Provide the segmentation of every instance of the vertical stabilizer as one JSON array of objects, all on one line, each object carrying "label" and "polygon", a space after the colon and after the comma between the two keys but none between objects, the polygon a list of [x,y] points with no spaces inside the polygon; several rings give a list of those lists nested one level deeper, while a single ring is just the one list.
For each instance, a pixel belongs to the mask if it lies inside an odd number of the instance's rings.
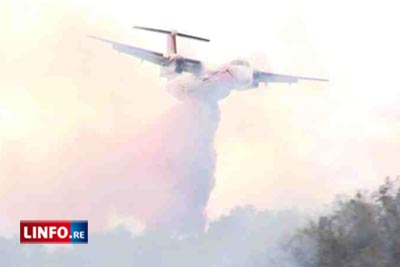
[{"label": "vertical stabilizer", "polygon": [[177,50],[176,39],[177,33],[176,31],[172,31],[168,34],[167,39],[167,54],[169,55],[173,55],[177,54]]}]

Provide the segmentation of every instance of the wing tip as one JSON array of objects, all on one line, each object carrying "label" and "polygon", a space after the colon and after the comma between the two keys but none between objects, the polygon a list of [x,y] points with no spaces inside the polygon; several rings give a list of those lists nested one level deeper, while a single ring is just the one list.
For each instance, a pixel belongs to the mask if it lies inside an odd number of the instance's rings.
[{"label": "wing tip", "polygon": [[326,78],[307,77],[298,77],[298,80],[305,80],[314,81],[327,82],[330,80]]},{"label": "wing tip", "polygon": [[111,43],[111,41],[103,38],[92,35],[87,35],[87,38],[89,38],[100,41],[108,43]]}]

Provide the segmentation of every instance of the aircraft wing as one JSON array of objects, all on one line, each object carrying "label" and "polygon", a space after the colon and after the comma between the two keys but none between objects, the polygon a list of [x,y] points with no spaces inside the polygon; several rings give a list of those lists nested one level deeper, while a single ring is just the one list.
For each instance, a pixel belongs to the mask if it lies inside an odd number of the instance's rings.
[{"label": "aircraft wing", "polygon": [[[151,62],[161,66],[167,66],[175,60],[167,56],[165,56],[161,53],[137,47],[132,46],[102,38],[94,36],[88,36],[91,38],[107,43],[111,44],[113,49],[117,50],[118,52],[123,53],[137,57],[137,58]],[[202,63],[198,60],[182,57],[177,57],[175,63],[180,66],[178,67],[183,71],[192,73],[196,74],[200,71],[202,67]]]},{"label": "aircraft wing", "polygon": [[107,43],[111,44],[113,49],[117,50],[118,52],[123,53],[134,56],[140,59],[144,60],[160,65],[164,65],[168,63],[169,61],[168,57],[166,57],[161,53],[132,46],[117,42],[98,37],[94,36],[88,36],[91,38]]},{"label": "aircraft wing", "polygon": [[329,81],[326,79],[316,78],[310,77],[296,76],[280,74],[272,73],[268,72],[256,71],[254,73],[254,79],[258,82],[262,82],[267,83],[271,82],[278,83],[287,83],[291,84],[292,83],[296,83],[301,80],[322,81]]}]

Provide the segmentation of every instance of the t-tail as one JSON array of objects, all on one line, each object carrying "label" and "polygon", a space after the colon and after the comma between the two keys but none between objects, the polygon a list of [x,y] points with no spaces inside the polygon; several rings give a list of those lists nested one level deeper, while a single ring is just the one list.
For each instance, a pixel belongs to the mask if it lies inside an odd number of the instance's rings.
[{"label": "t-tail", "polygon": [[196,40],[208,42],[211,40],[204,38],[191,35],[180,33],[176,31],[172,30],[171,31],[158,29],[151,28],[138,26],[134,26],[133,28],[143,30],[167,34],[167,53],[169,56],[178,54],[177,53],[177,49],[176,38],[177,36]]}]

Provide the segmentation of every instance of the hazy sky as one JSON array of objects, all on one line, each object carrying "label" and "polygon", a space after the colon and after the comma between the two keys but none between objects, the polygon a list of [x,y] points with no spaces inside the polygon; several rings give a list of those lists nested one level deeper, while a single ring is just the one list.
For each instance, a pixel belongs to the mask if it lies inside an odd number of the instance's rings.
[{"label": "hazy sky", "polygon": [[[24,191],[53,189],[75,164],[87,160],[87,155],[79,152],[79,147],[92,151],[99,147],[99,154],[109,153],[144,127],[151,124],[175,105],[177,101],[164,91],[165,80],[159,78],[157,67],[114,52],[107,46],[86,38],[87,33],[97,35],[165,52],[166,39],[162,36],[131,30],[132,24],[177,30],[211,39],[211,43],[200,43],[178,39],[178,49],[185,55],[203,60],[215,66],[237,57],[249,59],[256,67],[277,72],[330,78],[328,84],[310,83],[262,86],[252,91],[233,93],[220,103],[221,119],[216,138],[215,148],[217,153],[216,184],[207,208],[208,215],[214,218],[238,205],[253,204],[259,208],[314,208],[331,200],[336,194],[347,193],[379,183],[386,176],[400,175],[400,84],[398,79],[400,44],[396,26],[400,23],[395,1],[337,1],[196,1],[84,1],[17,1],[5,0],[0,3],[0,207],[0,221],[7,221],[9,210],[22,208]],[[81,135],[87,132],[96,133],[94,137]]]}]

